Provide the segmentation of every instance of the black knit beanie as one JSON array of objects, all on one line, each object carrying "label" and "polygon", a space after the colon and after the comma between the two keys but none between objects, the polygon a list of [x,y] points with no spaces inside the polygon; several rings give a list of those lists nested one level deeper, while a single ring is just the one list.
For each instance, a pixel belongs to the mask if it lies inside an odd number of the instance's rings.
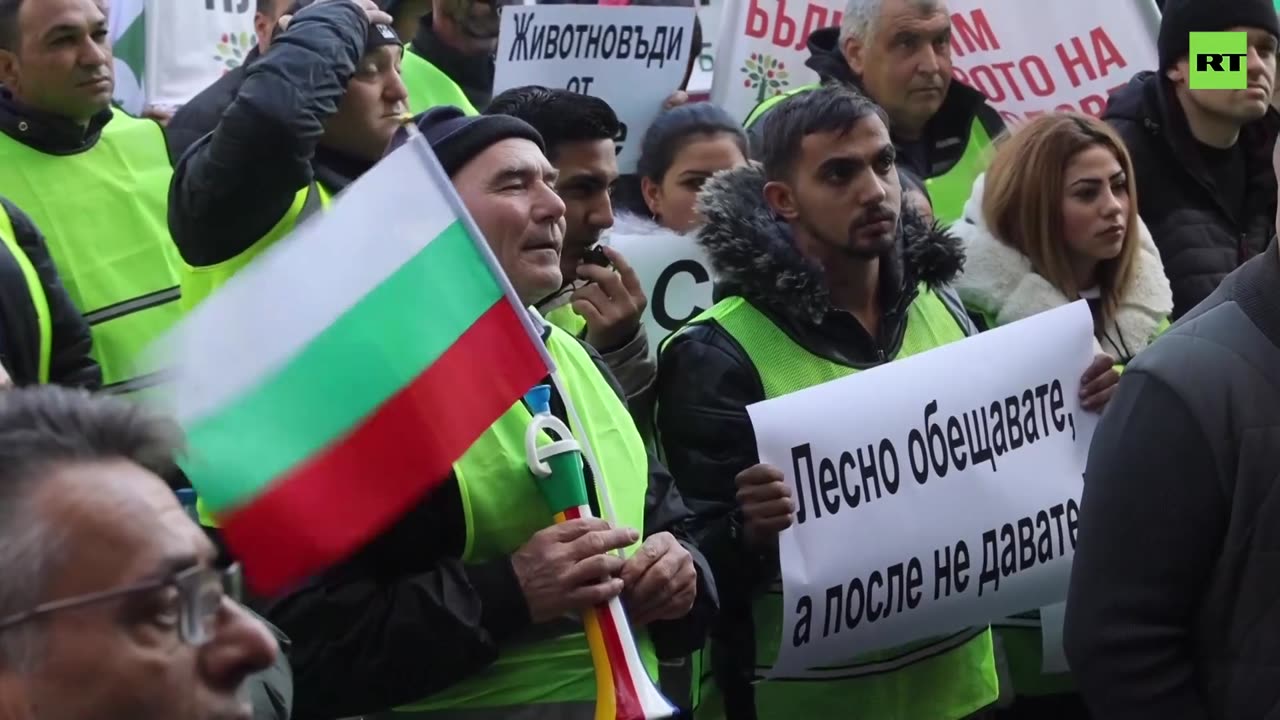
[{"label": "black knit beanie", "polygon": [[[381,24],[371,24],[367,32],[365,48],[366,53],[384,45],[403,45],[392,26]],[[316,0],[293,0],[283,14],[288,15],[295,15],[309,6],[314,4]]]},{"label": "black knit beanie", "polygon": [[545,153],[545,145],[541,136],[533,127],[524,121],[508,115],[490,115],[468,116],[460,109],[452,106],[439,106],[418,115],[414,120],[419,130],[426,138],[447,174],[451,177],[472,159],[494,144],[506,139],[525,139],[533,142]]},{"label": "black knit beanie", "polygon": [[1263,29],[1280,39],[1280,20],[1272,0],[1166,0],[1159,32],[1158,49],[1160,70],[1167,69],[1189,54],[1189,32],[1223,32],[1234,27],[1242,27]]}]

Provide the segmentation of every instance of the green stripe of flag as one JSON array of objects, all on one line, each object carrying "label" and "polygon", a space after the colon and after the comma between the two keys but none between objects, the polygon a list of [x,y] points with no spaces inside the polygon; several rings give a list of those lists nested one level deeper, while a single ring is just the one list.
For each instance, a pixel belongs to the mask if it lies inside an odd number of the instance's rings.
[{"label": "green stripe of flag", "polygon": [[[229,405],[188,429],[191,447],[200,449],[201,456],[189,458],[182,466],[212,511],[218,512],[238,506],[262,492],[271,481],[334,442],[432,364],[469,327],[503,295],[501,289],[465,229],[456,221],[307,345],[286,366]],[[245,428],[264,428],[264,432],[246,436]]]}]

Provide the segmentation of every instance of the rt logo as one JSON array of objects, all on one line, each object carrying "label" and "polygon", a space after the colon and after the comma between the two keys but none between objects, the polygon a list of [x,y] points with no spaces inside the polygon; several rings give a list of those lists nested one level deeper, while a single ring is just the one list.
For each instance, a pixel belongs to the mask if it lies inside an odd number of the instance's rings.
[{"label": "rt logo", "polygon": [[1197,90],[1237,90],[1247,88],[1247,55],[1248,49],[1247,32],[1190,32],[1190,67],[1189,88]]}]

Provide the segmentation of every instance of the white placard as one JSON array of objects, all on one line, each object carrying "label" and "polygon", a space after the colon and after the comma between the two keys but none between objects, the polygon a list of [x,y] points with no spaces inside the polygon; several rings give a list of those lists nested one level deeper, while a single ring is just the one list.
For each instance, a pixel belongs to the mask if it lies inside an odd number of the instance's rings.
[{"label": "white placard", "polygon": [[1082,301],[935,350],[749,407],[761,461],[783,469],[797,505],[796,523],[779,537],[784,597],[781,646],[771,677],[804,677],[808,669],[844,662],[870,652],[952,632],[1065,600],[1085,464],[1097,417],[1079,406],[1079,380],[1094,355],[1092,314]]},{"label": "white placard", "polygon": [[256,43],[253,21],[255,12],[255,0],[146,0],[146,71],[144,81],[148,105],[166,108],[178,108],[230,70],[240,65]]},{"label": "white placard", "polygon": [[697,100],[709,99],[712,86],[715,50],[726,0],[699,0],[698,9],[698,17],[702,31],[702,47],[693,49],[697,55],[687,87],[688,92],[692,99]]},{"label": "white placard", "polygon": [[660,342],[688,321],[713,305],[713,279],[710,260],[693,236],[673,233],[654,233],[642,235],[609,235],[608,244],[619,251],[636,272],[646,295],[647,303],[643,318],[651,356],[655,361]]},{"label": "white placard", "polygon": [[601,98],[610,104],[624,127],[618,139],[618,161],[620,173],[634,172],[643,134],[661,110],[664,100],[679,87],[688,65],[695,11],[693,7],[606,6],[590,5],[509,6],[502,14],[493,93],[521,86],[534,85],[563,88]]},{"label": "white placard", "polygon": [[[981,90],[1010,123],[1026,118],[1028,114],[1069,108],[1095,115],[1101,114],[1109,90],[1126,83],[1138,71],[1155,69],[1159,13],[1151,0],[949,0],[953,29],[952,54],[955,78]],[[757,104],[767,98],[818,81],[817,73],[805,66],[808,36],[815,29],[840,25],[845,0],[817,0],[774,2],[767,0],[726,0],[717,46],[712,100],[743,121]]]}]

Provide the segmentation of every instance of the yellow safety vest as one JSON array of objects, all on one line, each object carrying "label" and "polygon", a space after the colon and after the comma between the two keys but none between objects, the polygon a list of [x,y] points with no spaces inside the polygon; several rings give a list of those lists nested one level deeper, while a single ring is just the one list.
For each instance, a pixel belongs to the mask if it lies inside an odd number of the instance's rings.
[{"label": "yellow safety vest", "polygon": [[0,241],[11,255],[22,273],[28,293],[36,315],[38,334],[38,371],[37,380],[39,384],[49,383],[50,362],[52,346],[51,312],[44,289],[38,274],[26,253],[18,243],[10,218],[6,210],[0,205]]},{"label": "yellow safety vest", "polygon": [[167,198],[172,171],[163,133],[158,124],[116,112],[92,148],[72,155],[50,155],[34,149],[0,132],[0,193],[24,210],[45,235],[49,250],[65,289],[92,329],[93,356],[102,367],[104,390],[117,393],[137,391],[156,383],[156,376],[137,376],[134,365],[142,351],[180,317],[179,258],[167,227]]},{"label": "yellow safety vest", "polygon": [[[595,671],[580,620],[573,620],[534,627],[512,645],[502,648],[497,660],[479,673],[416,704],[398,709],[407,718],[432,718],[436,720],[519,717],[528,720],[592,719],[596,696]],[[533,417],[522,402],[517,402],[470,447],[453,468],[461,493],[466,529],[463,562],[479,563],[510,555],[538,531],[551,524],[552,515],[526,465],[524,435]],[[621,525],[642,530],[648,485],[648,455],[624,402],[615,393],[578,340],[553,325],[547,343],[593,447]],[[657,678],[657,661],[646,633],[633,628],[649,677]]]},{"label": "yellow safety vest", "polygon": [[[756,712],[759,720],[789,720],[793,718],[863,717],[890,720],[959,720],[997,701],[999,689],[990,627],[964,629],[953,634],[859,657],[827,673],[824,679],[769,680],[754,685]],[[820,358],[797,343],[746,299],[736,296],[724,299],[691,321],[672,338],[699,324],[716,323],[740,345],[758,374],[767,400],[852,374],[858,369]],[[910,305],[902,346],[894,359],[904,358],[964,338],[963,308],[921,285],[919,297]],[[771,667],[776,659],[783,615],[781,583],[775,582],[753,605],[756,665],[759,670]],[[695,715],[700,720],[717,720],[724,717],[723,700],[714,682],[704,678]]]},{"label": "yellow safety vest", "polygon": [[457,83],[428,61],[412,51],[410,46],[406,44],[401,67],[401,76],[409,95],[408,101],[410,112],[416,115],[437,106],[454,106],[460,108],[468,115],[474,115],[478,113]]},{"label": "yellow safety vest", "polygon": [[189,310],[199,304],[264,251],[289,234],[304,220],[316,212],[326,209],[332,200],[331,194],[315,181],[298,191],[289,209],[265,235],[239,254],[214,265],[194,266],[183,262],[182,282],[183,306]]}]

